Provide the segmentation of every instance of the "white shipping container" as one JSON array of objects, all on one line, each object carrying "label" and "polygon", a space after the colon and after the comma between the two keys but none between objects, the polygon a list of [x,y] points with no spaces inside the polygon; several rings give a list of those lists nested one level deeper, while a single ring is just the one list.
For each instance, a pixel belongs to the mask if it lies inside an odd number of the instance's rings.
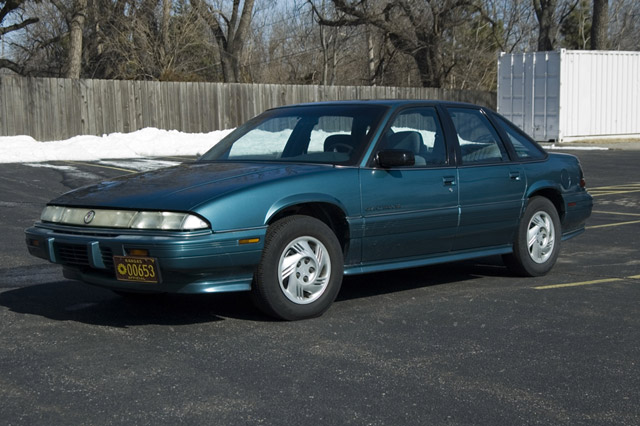
[{"label": "white shipping container", "polygon": [[640,52],[596,51],[572,51],[563,49],[559,51],[512,54],[501,53],[498,62],[497,111],[513,122],[538,141],[568,142],[577,140],[610,138],[625,139],[640,139]]}]

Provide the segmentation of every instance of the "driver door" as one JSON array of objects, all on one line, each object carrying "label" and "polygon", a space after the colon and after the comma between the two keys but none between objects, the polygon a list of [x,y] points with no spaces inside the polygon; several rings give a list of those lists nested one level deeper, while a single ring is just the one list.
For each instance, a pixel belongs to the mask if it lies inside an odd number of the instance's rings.
[{"label": "driver door", "polygon": [[419,257],[450,251],[458,222],[458,190],[456,168],[449,164],[440,121],[435,107],[417,107],[400,111],[379,142],[375,152],[384,149],[411,150],[417,160],[413,166],[384,169],[376,166],[361,169],[362,211],[364,218],[364,232],[362,258],[364,263]]}]

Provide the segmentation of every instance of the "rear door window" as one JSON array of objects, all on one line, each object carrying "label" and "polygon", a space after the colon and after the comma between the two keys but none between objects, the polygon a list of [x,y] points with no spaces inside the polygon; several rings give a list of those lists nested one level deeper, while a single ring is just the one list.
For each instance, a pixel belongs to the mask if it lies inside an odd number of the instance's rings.
[{"label": "rear door window", "polygon": [[499,135],[486,116],[478,109],[454,107],[449,107],[448,110],[456,130],[461,152],[462,164],[467,165],[471,164],[494,163],[505,162],[509,160],[507,153],[500,141]]}]

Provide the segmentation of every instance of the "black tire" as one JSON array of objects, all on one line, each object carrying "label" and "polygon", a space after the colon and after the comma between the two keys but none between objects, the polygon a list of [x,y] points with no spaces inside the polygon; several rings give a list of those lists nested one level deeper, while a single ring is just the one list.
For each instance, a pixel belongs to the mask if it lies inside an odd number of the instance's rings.
[{"label": "black tire", "polygon": [[[503,256],[504,262],[510,270],[519,275],[526,276],[541,276],[547,274],[555,264],[559,254],[562,232],[558,213],[552,202],[545,197],[537,196],[529,200],[523,216],[521,220],[513,246],[513,253]],[[529,244],[530,239],[533,243]]]},{"label": "black tire", "polygon": [[255,274],[252,289],[252,298],[257,307],[266,314],[284,320],[298,320],[320,316],[329,309],[340,289],[343,276],[343,255],[339,241],[333,231],[324,223],[314,218],[306,216],[291,216],[280,220],[269,226],[260,263]]}]

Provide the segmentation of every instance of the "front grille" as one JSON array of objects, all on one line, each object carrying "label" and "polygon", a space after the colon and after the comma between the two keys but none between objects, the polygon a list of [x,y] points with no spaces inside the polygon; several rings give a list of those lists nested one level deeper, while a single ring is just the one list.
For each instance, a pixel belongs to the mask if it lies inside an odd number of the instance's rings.
[{"label": "front grille", "polygon": [[100,247],[101,254],[103,262],[107,269],[107,270],[114,271],[113,253],[111,249],[112,248],[104,247]]},{"label": "front grille", "polygon": [[65,265],[79,267],[89,267],[89,259],[88,250],[86,245],[81,245],[61,243],[56,243],[55,246],[57,256],[61,263]]},{"label": "front grille", "polygon": [[55,242],[55,248],[56,256],[60,263],[67,266],[83,270],[87,272],[90,270],[94,272],[111,276],[115,274],[114,270],[113,253],[112,249],[107,247],[100,247],[100,254],[106,269],[102,269],[92,268],[89,259],[90,254],[88,245],[63,243]]}]

